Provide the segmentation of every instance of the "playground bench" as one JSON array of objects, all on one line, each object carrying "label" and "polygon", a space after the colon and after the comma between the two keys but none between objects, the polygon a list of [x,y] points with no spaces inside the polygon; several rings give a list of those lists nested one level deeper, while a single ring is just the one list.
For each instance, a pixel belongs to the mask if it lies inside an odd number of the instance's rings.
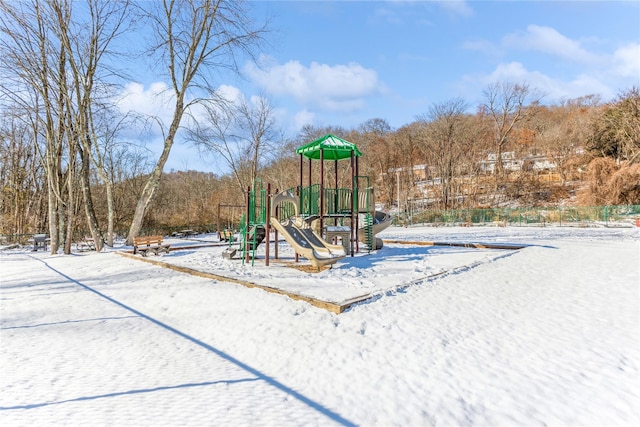
[{"label": "playground bench", "polygon": [[163,236],[139,236],[134,238],[133,249],[133,254],[140,253],[144,257],[148,256],[149,252],[153,252],[156,256],[161,252],[169,253],[170,248],[170,244],[163,244]]},{"label": "playground bench", "polygon": [[233,230],[225,229],[226,230],[219,231],[219,240],[222,241],[232,241],[234,237],[234,232]]},{"label": "playground bench", "polygon": [[78,250],[95,250],[95,243],[94,239],[88,236],[84,236],[80,241],[76,243],[76,246]]}]

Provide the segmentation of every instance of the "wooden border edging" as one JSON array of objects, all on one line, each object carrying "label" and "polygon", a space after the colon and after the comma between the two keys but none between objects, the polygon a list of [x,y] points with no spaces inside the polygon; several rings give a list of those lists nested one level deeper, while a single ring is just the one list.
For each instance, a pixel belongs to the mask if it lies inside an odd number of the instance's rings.
[{"label": "wooden border edging", "polygon": [[[250,288],[257,288],[267,292],[286,296],[294,300],[298,300],[306,302],[314,306],[337,314],[341,314],[352,306],[375,297],[381,292],[370,293],[351,298],[340,303],[329,302],[267,286],[257,284],[252,282],[201,271],[186,267],[179,266],[141,256],[133,255],[131,251],[116,251],[115,253],[121,256],[148,263],[175,271],[209,279],[233,283]],[[384,240],[384,243],[400,244],[424,246],[446,246],[463,247],[481,249],[496,249],[517,250],[525,248],[527,245],[492,244],[416,241],[408,241]],[[449,271],[443,271],[400,285],[397,289],[403,289],[412,285],[451,272]],[[195,248],[215,245],[208,245],[204,245],[180,247],[173,247],[169,250],[186,250]],[[465,268],[468,266],[464,266],[460,268]]]},{"label": "wooden border edging", "polygon": [[446,246],[461,247],[481,249],[494,249],[517,250],[527,247],[527,245],[505,244],[479,243],[436,242],[430,241],[410,241],[388,240],[383,240],[383,243],[424,246]]},{"label": "wooden border edging", "polygon": [[289,292],[283,290],[246,281],[201,271],[186,267],[178,266],[149,258],[137,256],[127,252],[117,251],[118,255],[176,271],[204,278],[234,283],[250,288],[257,288],[267,292],[287,296],[294,300],[300,300],[322,309],[338,314],[343,312],[352,305],[358,302],[371,298],[373,296],[369,294],[349,300],[342,304],[325,301]]}]

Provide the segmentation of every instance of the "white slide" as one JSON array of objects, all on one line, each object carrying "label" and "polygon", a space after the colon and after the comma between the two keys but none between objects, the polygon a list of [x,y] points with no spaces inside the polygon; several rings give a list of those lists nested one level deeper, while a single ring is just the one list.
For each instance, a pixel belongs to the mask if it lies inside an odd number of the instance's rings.
[{"label": "white slide", "polygon": [[328,243],[315,234],[312,230],[302,228],[293,221],[289,220],[282,223],[276,218],[271,218],[271,224],[285,239],[294,249],[296,253],[308,259],[312,265],[319,269],[323,266],[333,264],[346,256],[342,246],[332,245]]}]

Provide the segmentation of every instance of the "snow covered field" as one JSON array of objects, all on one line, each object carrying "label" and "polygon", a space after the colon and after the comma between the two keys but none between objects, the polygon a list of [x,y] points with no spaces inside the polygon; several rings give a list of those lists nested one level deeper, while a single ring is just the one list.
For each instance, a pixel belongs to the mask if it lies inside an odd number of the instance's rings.
[{"label": "snow covered field", "polygon": [[[343,259],[330,270],[312,274],[277,265],[265,268],[260,260],[252,267],[220,259],[220,248],[190,249],[150,258],[338,301],[366,291],[376,296],[338,315],[286,297],[170,270],[108,252],[56,256],[25,250],[0,250],[0,425],[463,425],[639,425],[640,419],[640,228],[396,228],[389,228],[380,237],[391,240],[504,243],[528,245],[519,252],[446,247],[424,247],[389,244],[375,254]],[[280,256],[291,256],[283,243]]]}]

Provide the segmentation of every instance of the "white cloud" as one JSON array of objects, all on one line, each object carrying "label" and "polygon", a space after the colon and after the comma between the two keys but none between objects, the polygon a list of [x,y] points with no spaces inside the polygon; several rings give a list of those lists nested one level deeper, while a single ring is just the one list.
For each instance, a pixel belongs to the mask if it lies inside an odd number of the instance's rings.
[{"label": "white cloud", "polygon": [[[148,87],[136,82],[132,82],[127,84],[117,98],[116,104],[122,113],[133,112],[146,117],[153,117],[161,122],[163,126],[168,126],[173,118],[173,114],[175,102],[175,95],[165,82],[157,82],[151,83]],[[216,90],[218,96],[231,103],[238,103],[244,99],[244,95],[237,87],[229,85],[220,85]],[[204,117],[205,111],[199,103],[195,103],[189,107],[189,114],[183,117],[182,124],[187,125],[195,118]],[[150,130],[152,135],[156,135],[161,133],[159,129],[155,129]]]},{"label": "white cloud", "polygon": [[126,112],[133,111],[150,116],[158,116],[162,117],[162,113],[166,112],[167,108],[175,98],[171,92],[167,90],[168,86],[163,82],[153,82],[146,90],[143,84],[132,82],[125,86],[123,91],[120,95],[117,104],[121,111]]},{"label": "white cloud", "polygon": [[122,114],[128,114],[132,113],[144,118],[154,118],[154,120],[147,121],[143,120],[137,122],[125,132],[125,136],[142,141],[147,141],[161,136],[163,132],[157,125],[157,121],[165,125],[171,122],[175,103],[175,97],[165,82],[154,82],[147,87],[137,82],[130,82],[124,86],[123,90],[115,96],[114,103]]},{"label": "white cloud", "polygon": [[315,119],[315,114],[307,110],[302,110],[298,112],[293,116],[292,125],[292,129],[296,131],[300,130],[304,126],[308,124],[313,124]]},{"label": "white cloud", "polygon": [[365,68],[356,63],[350,63],[346,65],[330,65],[313,62],[307,67],[298,62],[293,60],[281,65],[275,64],[264,69],[260,69],[253,65],[247,66],[246,71],[250,78],[259,86],[271,94],[279,96],[290,96],[303,106],[313,106],[330,111],[339,111],[348,112],[363,108],[365,104],[365,98],[382,91],[382,87],[374,70]]},{"label": "white cloud", "polygon": [[529,70],[521,63],[517,62],[499,64],[490,74],[482,75],[466,75],[463,79],[461,92],[480,94],[490,83],[504,81],[519,83],[527,83],[531,89],[539,90],[546,95],[542,102],[553,102],[565,98],[573,98],[593,94],[601,94],[605,99],[614,95],[610,87],[597,77],[583,73],[568,80],[551,77],[539,71]]},{"label": "white cloud", "polygon": [[473,15],[473,10],[469,4],[466,0],[445,0],[436,2],[444,9],[459,15],[466,17]]},{"label": "white cloud", "polygon": [[229,85],[223,85],[225,84],[219,86],[216,90],[217,94],[227,101],[235,104],[239,104],[244,99],[244,95],[237,87]]},{"label": "white cloud", "polygon": [[619,76],[635,78],[637,82],[640,78],[640,44],[635,43],[633,44],[629,44],[618,49],[613,53],[612,69],[612,73]]},{"label": "white cloud", "polygon": [[[478,95],[488,83],[499,81],[527,82],[530,86],[548,94],[544,101],[550,102],[563,98],[571,98],[595,94],[601,95],[603,99],[611,99],[620,88],[638,84],[640,80],[640,44],[633,42],[608,52],[592,52],[585,47],[583,42],[571,39],[552,28],[530,24],[525,31],[504,36],[495,50],[489,41],[469,41],[462,47],[484,53],[496,55],[504,59],[489,73],[480,75],[467,75],[462,80],[461,93]],[[537,57],[528,62],[509,61],[510,51],[535,51],[547,56],[552,60],[561,59],[568,62],[570,66],[552,68],[553,74],[545,71],[545,61]],[[591,38],[588,42],[592,43],[599,40]],[[605,45],[601,43],[600,48]]]},{"label": "white cloud", "polygon": [[520,62],[512,62],[510,63],[503,63],[498,65],[492,73],[485,77],[485,82],[490,83],[496,81],[512,81],[519,82],[527,79],[531,74]]},{"label": "white cloud", "polygon": [[579,42],[570,39],[560,33],[553,28],[535,25],[529,25],[525,33],[512,34],[505,36],[502,41],[503,46],[507,48],[522,50],[530,50],[537,51],[575,62],[586,63],[596,63],[601,60],[598,56],[584,49]]}]

